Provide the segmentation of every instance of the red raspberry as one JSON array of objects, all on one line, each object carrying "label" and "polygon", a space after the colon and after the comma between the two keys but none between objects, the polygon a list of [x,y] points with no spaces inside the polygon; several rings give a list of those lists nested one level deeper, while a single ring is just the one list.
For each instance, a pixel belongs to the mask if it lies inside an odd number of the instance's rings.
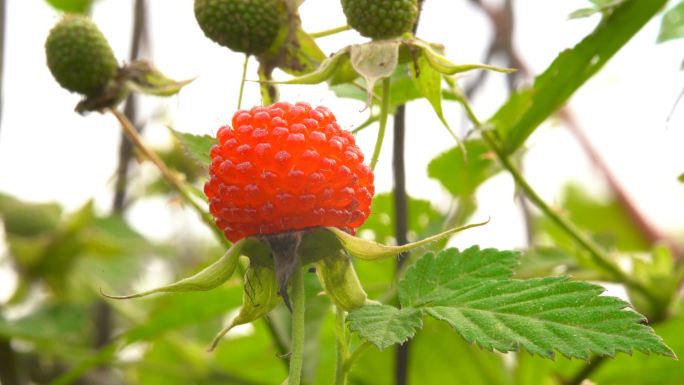
[{"label": "red raspberry", "polygon": [[371,199],[374,193],[373,174],[369,167],[363,163],[364,156],[356,145],[354,136],[340,127],[331,111],[322,105],[314,109],[308,104],[279,102],[267,107],[255,107],[248,111],[239,111],[233,115],[232,127],[226,126],[220,128],[217,134],[219,144],[213,146],[210,153],[212,160],[209,171],[210,178],[203,188],[210,202],[210,211],[228,239],[234,242],[245,237],[258,234],[270,234],[321,226],[337,227],[351,233],[362,224],[369,215]]}]

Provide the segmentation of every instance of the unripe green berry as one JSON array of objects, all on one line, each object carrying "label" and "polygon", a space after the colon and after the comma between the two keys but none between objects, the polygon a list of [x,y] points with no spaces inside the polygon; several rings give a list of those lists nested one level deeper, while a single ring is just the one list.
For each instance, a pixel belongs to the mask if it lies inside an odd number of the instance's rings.
[{"label": "unripe green berry", "polygon": [[259,54],[267,50],[274,43],[284,19],[281,15],[285,8],[282,0],[195,0],[194,9],[197,22],[206,36],[217,43],[232,50],[249,54]]},{"label": "unripe green berry", "polygon": [[341,0],[342,7],[347,19],[348,25],[357,31],[362,35],[374,39],[385,39],[397,37],[407,32],[411,31],[418,17],[418,11],[417,0]]},{"label": "unripe green berry", "polygon": [[106,39],[97,26],[91,19],[85,16],[67,14],[59,21],[49,33],[45,46],[48,66],[55,79],[64,88],[88,96],[94,96],[104,88],[108,82],[116,76],[118,65],[112,50]]}]

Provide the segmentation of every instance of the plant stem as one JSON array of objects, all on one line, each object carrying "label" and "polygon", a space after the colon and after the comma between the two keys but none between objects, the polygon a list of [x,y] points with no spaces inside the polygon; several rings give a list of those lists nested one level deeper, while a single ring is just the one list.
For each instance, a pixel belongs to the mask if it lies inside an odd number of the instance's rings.
[{"label": "plant stem", "polygon": [[351,28],[351,27],[347,25],[343,25],[345,26],[341,26],[334,28],[322,31],[311,33],[310,32],[309,36],[315,39],[324,37],[332,35],[352,29]]},{"label": "plant stem", "polygon": [[362,354],[372,346],[370,342],[365,341],[355,349],[346,361],[344,367],[345,372],[348,373],[351,369],[355,362],[360,358]]},{"label": "plant stem", "polygon": [[292,290],[292,301],[293,305],[292,314],[292,338],[288,385],[300,385],[302,372],[305,329],[305,295],[303,270],[301,266],[296,266],[291,278]]},{"label": "plant stem", "polygon": [[0,384],[11,385],[21,385],[25,383],[22,379],[19,372],[19,366],[16,357],[16,353],[11,345],[10,340],[0,339]]},{"label": "plant stem", "polygon": [[582,368],[578,373],[569,380],[562,383],[565,385],[579,385],[590,375],[597,369],[599,368],[604,361],[606,357],[602,356],[600,357],[596,357],[584,366]]},{"label": "plant stem", "polygon": [[242,102],[245,83],[247,70],[249,59],[249,55],[245,53],[245,58],[244,60],[242,74],[239,92],[238,102],[237,106],[237,110],[240,110]]},{"label": "plant stem", "polygon": [[339,307],[336,307],[336,329],[335,327],[336,335],[336,359],[335,380],[334,385],[346,385],[347,377],[347,370],[345,367],[349,356],[348,347],[348,335],[345,323],[345,311]]},{"label": "plant stem", "polygon": [[390,85],[390,78],[384,78],[382,84],[382,98],[380,114],[380,119],[379,117],[380,124],[378,133],[374,149],[371,160],[370,166],[372,170],[374,170],[378,161],[384,138],[386,129],[387,121],[389,113]]},{"label": "plant stem", "polygon": [[594,262],[612,275],[613,277],[634,289],[639,291],[655,303],[658,302],[648,290],[639,282],[628,275],[613,262],[610,258],[600,247],[569,220],[565,217],[560,215],[547,204],[536,192],[512,163],[501,147],[499,146],[491,132],[485,130],[481,130],[481,134],[484,139],[496,154],[497,158],[513,177],[516,183],[524,192],[529,199],[550,219],[555,223],[580,245],[589,252]]},{"label": "plant stem", "polygon": [[227,247],[230,245],[221,232],[214,224],[210,214],[206,211],[189,195],[182,182],[164,163],[154,152],[145,145],[139,134],[132,124],[123,113],[114,108],[108,109],[118,120],[124,132],[138,150],[156,166],[166,181],[180,194],[184,201],[192,207],[206,224],[210,227],[220,241]]},{"label": "plant stem", "polygon": [[[407,235],[408,229],[408,210],[406,186],[405,173],[405,115],[406,109],[405,105],[401,105],[397,109],[394,116],[393,171],[393,176],[394,188],[393,195],[395,218],[395,237],[398,245],[403,245],[408,243]],[[395,356],[395,383],[398,385],[405,385],[408,381],[408,363],[409,357],[410,341],[406,341],[405,343],[397,346]],[[397,258],[396,271],[395,275],[398,277],[404,266],[407,260],[408,253],[402,253]]]},{"label": "plant stem", "polygon": [[278,90],[275,84],[271,83],[272,78],[271,74],[272,70],[266,69],[263,65],[259,65],[258,73],[260,84],[260,89],[262,100],[262,105],[268,105],[272,104],[278,100]]}]

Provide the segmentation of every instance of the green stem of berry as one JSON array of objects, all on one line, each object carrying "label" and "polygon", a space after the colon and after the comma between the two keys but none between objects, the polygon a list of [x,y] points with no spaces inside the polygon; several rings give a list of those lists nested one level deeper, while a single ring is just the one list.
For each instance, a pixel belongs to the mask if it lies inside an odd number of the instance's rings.
[{"label": "green stem of berry", "polygon": [[145,145],[141,137],[133,125],[123,113],[114,108],[109,110],[118,120],[124,132],[136,148],[156,166],[166,181],[178,192],[185,202],[189,204],[198,214],[205,223],[214,232],[216,236],[227,248],[230,244],[215,224],[209,213],[202,208],[190,195],[181,181],[177,177],[154,152]]},{"label": "green stem of berry", "polygon": [[369,341],[365,341],[355,349],[348,358],[345,363],[344,368],[345,373],[348,373],[356,362],[372,345]]},{"label": "green stem of berry", "polygon": [[336,307],[336,329],[335,327],[336,335],[336,359],[335,380],[334,385],[346,385],[348,370],[345,369],[345,365],[349,357],[349,353],[348,349],[349,345],[348,332],[345,323],[345,311],[339,307]]},{"label": "green stem of berry", "polygon": [[262,100],[262,105],[268,105],[272,104],[277,101],[278,97],[278,91],[275,84],[273,83],[270,71],[266,70],[263,65],[260,65],[258,71],[259,80],[260,84],[260,89]]},{"label": "green stem of berry", "polygon": [[382,97],[380,115],[379,119],[380,125],[376,141],[374,150],[372,155],[370,167],[374,171],[379,158],[385,134],[389,112],[390,86],[390,78],[384,78],[382,84]]},{"label": "green stem of berry", "polygon": [[311,37],[315,39],[333,35],[342,32],[347,31],[351,29],[351,27],[347,25],[343,25],[345,26],[341,26],[334,28],[322,31],[311,33],[310,34]]},{"label": "green stem of berry", "polygon": [[[514,179],[516,183],[530,200],[536,206],[550,219],[562,229],[589,253],[594,263],[601,267],[619,281],[640,292],[655,303],[659,302],[647,288],[624,272],[592,239],[585,234],[573,223],[550,207],[538,194],[527,181],[510,159],[491,132],[485,129],[480,129],[480,133],[489,146],[493,150],[500,162],[504,166]],[[477,127],[482,128],[483,124],[476,116],[467,100],[461,96],[458,101],[463,106],[471,122]],[[461,95],[453,86],[456,95]]]},{"label": "green stem of berry", "polygon": [[238,99],[237,110],[240,110],[242,102],[244,89],[246,78],[247,69],[249,60],[249,56],[250,55],[246,54],[245,55],[243,66],[242,74],[240,86]]},{"label": "green stem of berry", "polygon": [[305,330],[305,299],[304,276],[303,268],[300,266],[296,266],[291,278],[292,290],[291,296],[293,305],[292,314],[292,338],[288,385],[300,385],[303,362],[303,357]]}]

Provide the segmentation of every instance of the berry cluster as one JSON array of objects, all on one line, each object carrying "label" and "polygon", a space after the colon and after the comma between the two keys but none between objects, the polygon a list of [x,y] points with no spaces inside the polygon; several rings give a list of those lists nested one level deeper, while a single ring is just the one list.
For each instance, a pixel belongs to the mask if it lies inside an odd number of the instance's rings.
[{"label": "berry cluster", "polygon": [[225,126],[219,129],[217,136],[219,144],[213,146],[210,153],[212,160],[209,172],[210,178],[203,188],[210,202],[210,211],[229,240],[234,241],[256,234],[269,234],[320,226],[336,227],[352,233],[362,224],[369,215],[371,199],[374,193],[373,174],[369,167],[363,163],[364,158],[351,133],[341,129],[331,111],[321,106],[314,108],[304,102],[294,104],[279,102],[267,107],[255,107],[248,111],[239,111],[233,116],[232,127]]}]

